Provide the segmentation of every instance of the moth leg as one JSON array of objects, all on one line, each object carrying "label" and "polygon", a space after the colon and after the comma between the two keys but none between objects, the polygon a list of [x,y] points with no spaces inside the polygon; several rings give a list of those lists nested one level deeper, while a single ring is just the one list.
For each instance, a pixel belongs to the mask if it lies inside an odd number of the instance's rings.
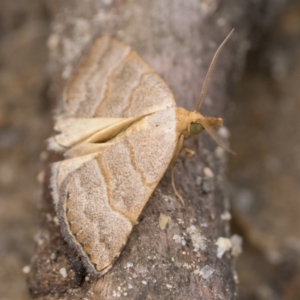
[{"label": "moth leg", "polygon": [[195,151],[187,147],[183,146],[182,151],[185,151],[185,154],[183,158],[182,159],[182,164],[184,168],[185,172],[187,172],[185,162],[186,160],[191,158],[195,153]]},{"label": "moth leg", "polygon": [[181,135],[179,138],[177,146],[175,150],[175,152],[172,160],[170,165],[171,167],[172,185],[174,192],[178,198],[179,198],[183,205],[185,205],[184,201],[182,197],[177,190],[176,185],[175,187],[174,173],[174,169],[176,161],[182,150],[183,149],[184,135]]},{"label": "moth leg", "polygon": [[182,151],[185,151],[186,152],[183,159],[186,160],[192,157],[195,153],[195,151],[189,148],[184,146],[182,149]]},{"label": "moth leg", "polygon": [[170,164],[171,166],[175,166],[177,159],[181,152],[183,148],[184,139],[184,135],[180,135],[177,146],[176,147],[174,155]]},{"label": "moth leg", "polygon": [[174,179],[174,166],[171,167],[172,181],[172,186],[174,191],[176,195],[180,200],[183,205],[185,205],[184,199],[183,198],[179,193],[176,188],[176,187]]}]

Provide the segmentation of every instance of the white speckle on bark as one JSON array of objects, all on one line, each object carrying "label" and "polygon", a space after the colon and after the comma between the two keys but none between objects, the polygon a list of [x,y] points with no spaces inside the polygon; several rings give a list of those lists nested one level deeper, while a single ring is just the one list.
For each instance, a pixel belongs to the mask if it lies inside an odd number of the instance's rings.
[{"label": "white speckle on bark", "polygon": [[225,150],[221,147],[219,145],[218,147],[216,147],[215,151],[215,155],[216,155],[218,159],[219,157],[219,159],[224,157]]},{"label": "white speckle on bark", "polygon": [[205,177],[208,178],[213,178],[214,177],[214,173],[213,172],[210,168],[206,167],[205,167],[203,171]]},{"label": "white speckle on bark", "polygon": [[226,251],[230,250],[232,246],[230,239],[222,237],[219,237],[216,243],[217,247],[218,245],[217,256],[218,258],[222,258],[222,257]]},{"label": "white speckle on bark", "polygon": [[176,234],[174,234],[173,239],[175,242],[175,243],[179,244],[180,243],[184,246],[186,245],[186,241],[185,241],[184,237],[182,237]]},{"label": "white speckle on bark", "polygon": [[56,215],[54,218],[53,216],[53,221],[56,226],[60,225],[59,224],[59,221]]},{"label": "white speckle on bark", "polygon": [[24,266],[22,270],[24,274],[26,274],[30,273],[31,269],[30,266],[26,265],[28,266]]},{"label": "white speckle on bark", "polygon": [[67,272],[65,268],[60,268],[59,272],[63,278],[67,278]]},{"label": "white speckle on bark", "polygon": [[223,126],[218,129],[218,133],[220,136],[221,137],[225,139],[228,139],[230,137],[230,133],[228,129],[225,127]]},{"label": "white speckle on bark", "polygon": [[205,250],[206,248],[206,243],[204,238],[194,225],[192,225],[186,229],[191,238],[194,249],[194,251],[198,251],[199,249],[201,250]]},{"label": "white speckle on bark", "polygon": [[213,274],[215,270],[209,266],[207,265],[206,265],[200,270],[200,274],[203,279],[207,279]]},{"label": "white speckle on bark", "polygon": [[121,293],[119,292],[117,292],[113,290],[112,296],[115,298],[120,298],[121,297]]},{"label": "white speckle on bark", "polygon": [[231,220],[232,217],[231,214],[227,211],[225,212],[221,215],[221,219],[225,221],[227,221]]}]

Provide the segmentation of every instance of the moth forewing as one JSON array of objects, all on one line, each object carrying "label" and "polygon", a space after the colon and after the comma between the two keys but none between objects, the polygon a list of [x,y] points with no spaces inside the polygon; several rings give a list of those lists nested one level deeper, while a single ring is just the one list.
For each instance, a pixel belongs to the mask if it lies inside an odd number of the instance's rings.
[{"label": "moth forewing", "polygon": [[[71,246],[76,249],[83,258],[90,273],[101,275],[109,268],[125,244],[133,226],[156,186],[167,169],[174,154],[178,138],[176,130],[176,119],[175,106],[145,117],[131,125],[128,129],[121,133],[104,145],[103,151],[96,152],[91,155],[86,155],[65,160],[54,164],[52,177],[53,195],[57,203],[57,210],[60,222],[63,228],[62,233]],[[151,147],[146,147],[148,140],[151,140]]]},{"label": "moth forewing", "polygon": [[111,142],[99,143],[94,143],[84,142],[86,143],[81,143],[73,147],[64,153],[64,157],[69,159],[78,157],[82,156],[91,155],[89,154],[99,153],[99,154],[106,149],[112,146],[111,144],[113,144]]},{"label": "moth forewing", "polygon": [[51,164],[51,171],[52,173],[50,181],[50,186],[52,191],[52,195],[54,202],[56,208],[58,203],[63,197],[61,193],[60,186],[61,188],[62,183],[66,178],[66,177],[74,171],[79,168],[85,163],[89,161],[94,158],[94,155],[85,155],[85,156],[73,158],[71,159],[67,159]]}]

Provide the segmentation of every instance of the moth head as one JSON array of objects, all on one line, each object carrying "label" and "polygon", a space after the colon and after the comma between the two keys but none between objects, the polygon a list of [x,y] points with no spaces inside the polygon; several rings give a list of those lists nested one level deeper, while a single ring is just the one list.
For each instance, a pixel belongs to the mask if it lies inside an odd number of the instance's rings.
[{"label": "moth head", "polygon": [[206,117],[202,116],[201,114],[197,113],[198,114],[199,114],[197,119],[192,120],[189,125],[188,132],[192,135],[196,135],[200,134],[203,130],[208,130],[206,131],[210,134],[212,130],[214,132],[213,128],[218,128],[222,126],[223,125],[223,121],[222,118]]},{"label": "moth head", "polygon": [[223,122],[222,118],[206,117],[197,112],[193,111],[195,112],[190,112],[189,118],[187,126],[187,130],[185,134],[187,139],[188,138],[192,136],[196,137],[198,135],[204,130],[211,136],[211,138],[215,140],[217,144],[226,150],[232,153],[233,153],[224,143],[219,137],[216,132],[215,129],[220,127],[223,126]]},{"label": "moth head", "polygon": [[222,118],[205,117],[201,116],[202,118],[195,120],[197,121],[192,121],[190,124],[189,131],[191,134],[192,135],[197,135],[201,133],[204,129],[209,128],[218,128],[222,126],[223,125],[223,121]]}]

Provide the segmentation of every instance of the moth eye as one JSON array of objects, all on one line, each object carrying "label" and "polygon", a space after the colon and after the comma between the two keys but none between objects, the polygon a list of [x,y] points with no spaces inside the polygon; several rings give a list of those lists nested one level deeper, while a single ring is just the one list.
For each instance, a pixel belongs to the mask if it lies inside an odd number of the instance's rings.
[{"label": "moth eye", "polygon": [[202,125],[200,123],[196,123],[192,122],[190,125],[190,131],[193,135],[197,135],[198,134],[204,129]]}]

